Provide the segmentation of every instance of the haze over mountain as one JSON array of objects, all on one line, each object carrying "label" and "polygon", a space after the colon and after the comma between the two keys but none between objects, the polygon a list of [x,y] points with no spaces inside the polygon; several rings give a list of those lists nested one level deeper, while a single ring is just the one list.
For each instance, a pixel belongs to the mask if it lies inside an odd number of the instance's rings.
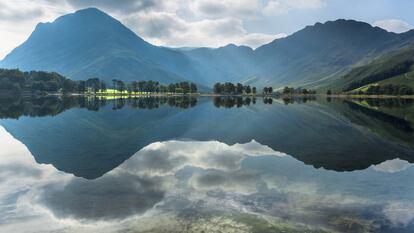
[{"label": "haze over mountain", "polygon": [[414,41],[414,30],[401,34],[392,33],[365,23],[349,20],[330,21],[324,24],[318,23],[282,39],[278,39],[253,51],[250,47],[230,45],[215,49],[207,48],[183,49],[173,49],[151,45],[142,39],[115,19],[96,8],[89,8],[57,18],[53,23],[39,24],[26,42],[15,49],[0,62],[0,67],[27,70],[36,70],[55,71],[74,79],[84,79],[96,77],[109,81],[114,78],[126,81],[137,80],[155,80],[166,83],[188,80],[204,86],[211,86],[216,82],[230,81],[247,83],[260,87],[267,86],[280,87],[287,85],[321,88],[331,85],[356,66],[367,64],[375,58],[388,52],[408,46]]}]

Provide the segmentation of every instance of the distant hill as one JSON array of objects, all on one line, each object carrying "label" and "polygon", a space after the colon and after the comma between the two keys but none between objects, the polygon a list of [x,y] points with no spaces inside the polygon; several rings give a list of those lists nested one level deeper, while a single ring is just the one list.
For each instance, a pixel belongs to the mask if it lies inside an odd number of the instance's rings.
[{"label": "distant hill", "polygon": [[391,33],[377,27],[373,27],[366,23],[349,20],[339,20],[335,21],[330,21],[324,24],[318,23],[313,26],[309,26],[302,30],[288,37],[276,40],[255,50],[256,60],[262,73],[253,83],[263,83],[263,85],[282,85],[305,86],[316,88],[320,88],[337,79],[348,72],[352,67],[365,64],[374,58],[389,51],[406,46],[414,41],[414,32],[410,32],[403,34],[399,34]]},{"label": "distant hill", "polygon": [[342,78],[332,84],[332,89],[340,91],[352,91],[367,88],[372,85],[380,85],[382,86],[390,84],[397,85],[404,85],[410,87],[414,87],[414,47],[407,47],[409,48],[404,48],[379,57],[366,65],[355,68],[352,70]]},{"label": "distant hill", "polygon": [[285,38],[276,40],[255,50],[245,46],[230,45],[214,49],[210,48],[185,48],[177,49],[155,46],[145,41],[114,18],[95,8],[90,8],[60,17],[51,23],[40,23],[25,43],[15,49],[0,62],[0,68],[18,68],[26,71],[35,70],[54,71],[73,79],[87,79],[93,77],[98,77],[108,82],[114,78],[128,82],[132,80],[154,80],[163,83],[170,83],[185,80],[197,83],[201,87],[212,87],[215,82],[241,82],[259,87],[270,86],[276,88],[285,86],[304,87],[322,89],[332,86],[352,69],[367,64],[378,57],[411,45],[414,41],[414,31],[400,34],[392,33],[366,23],[349,20],[330,21],[309,26]]},{"label": "distant hill", "polygon": [[227,81],[236,83],[244,81],[249,77],[258,73],[256,65],[254,61],[254,50],[249,47],[243,46],[237,46],[233,44],[229,44],[229,45],[215,49],[207,48],[200,48],[183,51],[194,63],[197,67],[198,71],[206,76],[207,82],[211,87],[217,82]]}]

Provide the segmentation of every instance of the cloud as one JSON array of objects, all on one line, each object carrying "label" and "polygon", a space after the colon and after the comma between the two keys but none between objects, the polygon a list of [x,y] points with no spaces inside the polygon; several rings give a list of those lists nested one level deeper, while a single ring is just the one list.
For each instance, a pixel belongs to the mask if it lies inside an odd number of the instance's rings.
[{"label": "cloud", "polygon": [[187,166],[197,167],[204,169],[213,169],[225,171],[235,171],[239,170],[243,160],[249,156],[260,156],[269,155],[282,157],[287,155],[283,153],[274,151],[270,148],[253,141],[246,144],[237,144],[230,146],[226,144],[215,141],[201,142],[191,142],[170,141],[166,142],[159,142],[150,144],[142,149],[131,159],[125,164],[120,167],[126,169],[133,173],[150,176],[156,175],[161,176],[172,175]]},{"label": "cloud", "polygon": [[270,0],[267,4],[263,9],[263,14],[268,16],[273,15],[285,14],[288,13],[288,8],[279,1]]},{"label": "cloud", "polygon": [[403,227],[408,225],[413,222],[414,218],[414,204],[410,203],[398,202],[391,202],[384,208],[383,212],[395,227]]},{"label": "cloud", "polygon": [[1,3],[0,1],[0,21],[17,22],[31,20],[36,19],[42,16],[44,13],[43,9],[35,6],[27,6],[22,8],[21,9],[20,4],[13,5],[15,4],[9,4]]},{"label": "cloud", "polygon": [[[312,168],[286,155],[254,141],[244,144],[229,145],[216,141],[169,141],[152,143],[141,150],[119,167],[95,180],[87,180],[57,171],[52,166],[37,164],[25,146],[14,139],[0,126],[0,148],[7,148],[0,152],[0,210],[7,210],[0,217],[0,223],[7,232],[31,231],[33,226],[43,232],[99,232],[142,232],[180,229],[179,223],[188,223],[186,229],[193,224],[209,220],[203,213],[241,213],[253,216],[267,216],[283,218],[284,224],[298,223],[311,224],[313,228],[328,226],[331,230],[339,230],[346,226],[369,230],[375,232],[389,221],[397,227],[406,226],[413,221],[413,208],[412,204],[392,201],[395,196],[389,196],[385,201],[377,202],[376,195],[360,195],[367,190],[360,190],[358,185],[370,186],[376,194],[375,186],[382,190],[385,186],[371,185],[370,181],[381,182],[371,169],[356,175],[363,177],[364,183],[355,182],[355,174],[338,174]],[[407,193],[402,199],[410,198],[412,193]],[[9,175],[17,168],[18,172],[13,176]],[[28,168],[27,172],[22,172],[23,167]],[[398,185],[409,183],[409,176],[408,180]]]},{"label": "cloud", "polygon": [[288,35],[284,33],[282,33],[273,35],[269,34],[257,33],[249,33],[251,34],[247,34],[239,38],[235,43],[239,45],[245,45],[249,46],[253,48],[256,48],[262,45],[267,44],[273,41],[274,40],[286,37]]},{"label": "cloud", "polygon": [[115,11],[123,13],[129,13],[141,11],[154,9],[158,9],[162,8],[162,1],[152,0],[124,0],[120,1],[116,0],[67,0],[68,4],[75,8],[96,7],[105,10]]},{"label": "cloud", "polygon": [[1,33],[0,42],[0,59],[25,40],[26,40],[37,24],[42,21],[51,21],[59,15],[70,12],[65,9],[60,7],[60,3],[52,3],[46,0],[31,1],[25,0],[21,0],[19,1],[0,1],[0,35]]},{"label": "cloud", "polygon": [[275,39],[285,36],[284,34],[278,34],[276,35],[260,33],[249,33],[244,27],[241,19],[231,17],[214,19],[206,19],[195,21],[187,21],[181,18],[176,13],[156,12],[148,12],[146,13],[136,14],[125,20],[126,25],[134,29],[138,34],[151,43],[158,45],[174,47],[180,47],[184,46],[191,47],[217,47],[226,45],[232,43],[239,45],[246,45],[255,48],[265,43],[271,42]]},{"label": "cloud", "polygon": [[401,20],[395,19],[387,19],[385,20],[380,20],[376,21],[371,25],[376,26],[382,28],[390,32],[401,33],[408,31],[414,28],[413,27],[413,26],[406,22]]},{"label": "cloud", "polygon": [[326,3],[322,0],[269,0],[265,6],[264,6],[262,11],[264,15],[269,16],[289,13],[289,11],[294,10],[314,9],[318,9],[326,5]]},{"label": "cloud", "polygon": [[403,171],[414,165],[410,164],[408,161],[397,159],[393,159],[395,160],[389,160],[377,165],[371,167],[375,170],[380,172],[391,173],[395,173]]},{"label": "cloud", "polygon": [[63,187],[58,184],[51,184],[43,187],[40,193],[37,194],[39,198],[36,201],[44,205],[51,210],[56,217],[63,219],[68,219],[73,218],[80,221],[85,220],[109,220],[124,219],[136,215],[145,213],[164,198],[166,188],[163,182],[167,179],[163,180],[156,178],[150,178],[140,177],[133,174],[122,173],[115,175],[109,175],[97,180],[89,181],[82,179],[73,179]]},{"label": "cloud", "polygon": [[323,0],[285,0],[284,2],[290,6],[290,8],[301,9],[317,9],[322,7],[326,5],[325,1]]},{"label": "cloud", "polygon": [[261,2],[258,0],[240,0],[236,1],[230,0],[193,0],[189,5],[191,9],[195,15],[200,15],[213,18],[222,17],[228,17],[249,18],[254,17],[259,14],[262,6]]}]

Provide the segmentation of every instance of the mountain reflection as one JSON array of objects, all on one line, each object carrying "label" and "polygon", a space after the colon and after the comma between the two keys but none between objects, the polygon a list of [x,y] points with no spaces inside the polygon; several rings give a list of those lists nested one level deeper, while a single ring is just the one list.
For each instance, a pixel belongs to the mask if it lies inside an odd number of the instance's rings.
[{"label": "mountain reflection", "polygon": [[[371,117],[372,118],[379,120],[385,123],[389,124],[393,127],[405,132],[410,133],[414,132],[414,131],[410,122],[404,119],[388,114],[368,108],[361,106],[353,102],[349,101],[345,101],[346,104],[352,109],[356,111],[358,111]],[[388,107],[394,107],[394,105],[385,105]],[[377,103],[374,105],[368,104],[371,106],[378,106]],[[368,102],[369,103],[372,101]]]},{"label": "mountain reflection", "polygon": [[[412,222],[414,215],[407,214],[406,209],[401,206],[402,201],[408,207],[414,191],[410,183],[414,170],[409,167],[399,171],[393,171],[397,176],[388,176],[383,165],[362,172],[346,173],[334,173],[321,169],[317,170],[255,141],[251,141],[247,143],[230,145],[216,141],[168,141],[152,143],[144,147],[121,165],[96,180],[87,180],[57,171],[47,165],[38,165],[32,160],[29,152],[1,128],[0,135],[3,144],[14,145],[10,150],[1,152],[0,188],[5,191],[0,194],[0,209],[7,207],[9,211],[3,213],[0,218],[8,220],[10,224],[4,228],[12,232],[29,220],[34,223],[45,220],[50,224],[40,224],[40,231],[45,232],[42,227],[59,232],[63,230],[77,231],[88,229],[94,233],[102,227],[111,232],[155,232],[168,231],[177,232],[216,229],[223,231],[242,229],[249,231],[284,231],[330,232],[334,231],[357,232],[389,232],[413,228]],[[22,172],[14,173],[17,167],[21,167]],[[397,216],[406,215],[403,221]]]},{"label": "mountain reflection", "polygon": [[[412,163],[414,146],[411,116],[412,111],[409,102],[400,103],[397,111],[388,107],[377,107],[382,101],[375,102],[376,107],[371,107],[369,100],[345,101],[334,99],[329,102],[322,100],[289,100],[287,106],[285,100],[273,98],[270,106],[268,98],[260,99],[235,97],[205,98],[176,97],[172,98],[155,97],[149,98],[128,98],[114,100],[75,98],[44,98],[6,102],[0,106],[3,117],[7,118],[0,121],[1,125],[17,139],[27,146],[38,163],[51,164],[59,170],[89,179],[95,179],[116,168],[140,149],[154,142],[180,139],[206,141],[214,139],[230,145],[237,143],[246,143],[254,140],[275,150],[285,152],[304,162],[317,168],[339,171],[363,170],[386,161],[398,158]],[[243,106],[229,111],[222,109]],[[53,117],[33,117],[49,115]],[[136,111],[143,108],[147,111]]]}]

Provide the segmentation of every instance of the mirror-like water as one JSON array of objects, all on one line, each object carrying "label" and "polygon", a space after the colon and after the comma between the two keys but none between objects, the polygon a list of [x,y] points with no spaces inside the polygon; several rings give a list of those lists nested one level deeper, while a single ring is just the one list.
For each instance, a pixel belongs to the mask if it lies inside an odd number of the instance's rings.
[{"label": "mirror-like water", "polygon": [[149,98],[106,100],[80,98],[49,98],[0,100],[0,232],[30,232],[35,225],[38,232],[288,232],[414,232],[414,104],[408,100],[353,100],[331,99],[211,98]]}]

